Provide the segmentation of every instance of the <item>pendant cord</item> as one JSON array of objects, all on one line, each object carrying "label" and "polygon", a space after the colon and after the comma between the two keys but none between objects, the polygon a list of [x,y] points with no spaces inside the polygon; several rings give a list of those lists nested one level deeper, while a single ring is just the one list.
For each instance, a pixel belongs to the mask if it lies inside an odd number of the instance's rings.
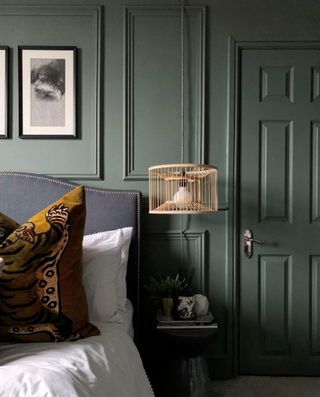
[{"label": "pendant cord", "polygon": [[181,269],[185,268],[184,267],[184,253],[183,244],[184,230],[182,228],[182,215],[180,215],[180,245],[181,261]]},{"label": "pendant cord", "polygon": [[181,162],[184,163],[184,0],[181,0]]},{"label": "pendant cord", "polygon": [[[181,0],[181,163],[184,163],[184,0]],[[181,263],[181,270],[184,266],[184,252],[183,245],[184,231],[182,228],[182,215],[180,215],[180,241]]]}]

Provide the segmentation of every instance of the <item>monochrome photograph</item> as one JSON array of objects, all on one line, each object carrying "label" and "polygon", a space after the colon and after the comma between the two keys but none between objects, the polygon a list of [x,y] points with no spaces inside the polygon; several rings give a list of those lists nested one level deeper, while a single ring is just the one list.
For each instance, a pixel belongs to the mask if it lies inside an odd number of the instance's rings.
[{"label": "monochrome photograph", "polygon": [[8,136],[8,78],[8,48],[0,46],[0,138],[7,138]]},{"label": "monochrome photograph", "polygon": [[20,137],[25,138],[29,137],[52,138],[76,138],[76,92],[75,59],[76,49],[73,47],[19,47],[19,59],[20,77],[19,81],[20,95]]}]

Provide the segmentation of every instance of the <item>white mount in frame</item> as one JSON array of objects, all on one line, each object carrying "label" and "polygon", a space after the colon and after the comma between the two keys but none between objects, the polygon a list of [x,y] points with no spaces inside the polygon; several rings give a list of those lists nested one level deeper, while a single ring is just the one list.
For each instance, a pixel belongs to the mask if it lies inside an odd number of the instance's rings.
[{"label": "white mount in frame", "polygon": [[8,138],[8,80],[8,68],[9,48],[4,46],[0,46],[0,138]]},{"label": "white mount in frame", "polygon": [[76,123],[76,47],[66,47],[18,46],[19,56],[19,138],[66,138],[68,139],[77,137]]}]

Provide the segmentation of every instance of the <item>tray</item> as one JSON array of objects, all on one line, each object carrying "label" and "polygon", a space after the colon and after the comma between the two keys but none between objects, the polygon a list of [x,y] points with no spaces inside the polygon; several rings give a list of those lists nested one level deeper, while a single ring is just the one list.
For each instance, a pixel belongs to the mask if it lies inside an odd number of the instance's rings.
[{"label": "tray", "polygon": [[214,321],[214,317],[210,311],[207,315],[196,316],[198,317],[189,320],[185,319],[178,320],[171,318],[173,319],[168,319],[161,314],[161,312],[159,312],[157,316],[157,321],[159,326],[163,325],[164,326],[173,325],[177,326],[182,325],[180,326],[191,325],[203,325],[210,324]]}]

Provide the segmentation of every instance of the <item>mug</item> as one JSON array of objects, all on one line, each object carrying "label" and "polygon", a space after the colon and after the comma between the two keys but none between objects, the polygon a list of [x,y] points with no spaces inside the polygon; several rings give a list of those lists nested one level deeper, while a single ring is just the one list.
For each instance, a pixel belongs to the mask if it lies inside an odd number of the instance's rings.
[{"label": "mug", "polygon": [[193,319],[195,316],[194,309],[193,311],[194,305],[194,297],[192,296],[178,296],[177,309],[177,314],[178,318],[183,319]]}]

